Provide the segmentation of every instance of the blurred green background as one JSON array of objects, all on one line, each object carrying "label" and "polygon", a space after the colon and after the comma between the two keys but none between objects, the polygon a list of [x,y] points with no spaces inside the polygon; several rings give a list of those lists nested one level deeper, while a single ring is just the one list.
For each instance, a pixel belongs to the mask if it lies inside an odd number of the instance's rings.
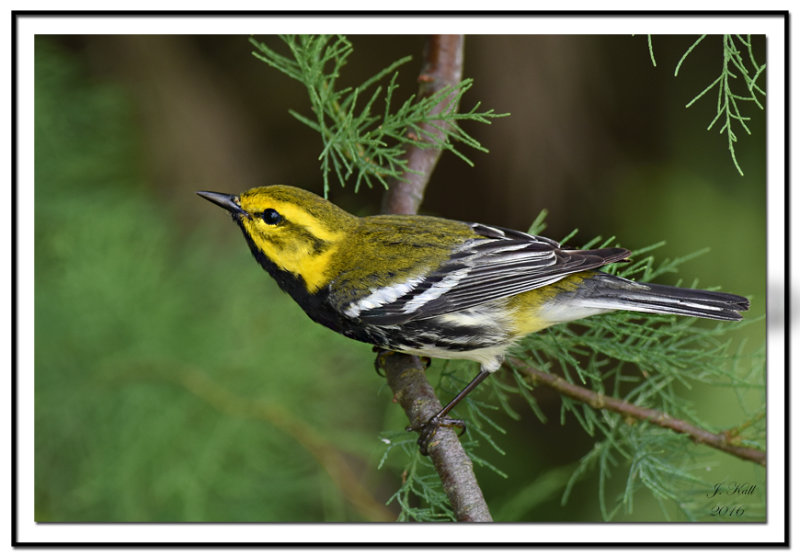
[{"label": "blurred green background", "polygon": [[[319,138],[287,113],[308,110],[304,88],[251,57],[247,36],[44,36],[35,43],[35,335],[35,520],[40,521],[392,521],[399,509],[385,503],[401,481],[401,459],[376,469],[384,449],[380,431],[402,430],[406,422],[383,379],[375,375],[371,349],[312,323],[253,261],[239,231],[221,211],[193,194],[199,188],[237,193],[255,185],[288,182],[320,193]],[[675,64],[695,37],[654,37],[657,68],[651,66],[645,36],[469,36],[466,41],[465,76],[476,79],[464,102],[512,114],[487,126],[468,126],[490,153],[469,152],[474,168],[447,154],[437,167],[422,209],[427,213],[526,230],[541,208],[549,209],[547,236],[559,238],[578,226],[576,245],[597,235],[612,236],[631,249],[666,240],[657,257],[676,257],[710,246],[711,252],[682,266],[684,280],[753,297],[750,319],[765,312],[765,124],[763,112],[750,110],[752,136],[741,133],[736,152],[746,176],[736,173],[723,136],[704,130],[715,114],[714,93],[686,110],[683,106],[720,73],[721,41],[711,37],[686,60],[677,79],[672,76]],[[514,423],[499,412],[495,418],[510,432],[496,439],[508,455],[485,454],[510,476],[506,480],[481,467],[476,472],[496,518],[519,521],[598,521],[597,481],[581,481],[565,506],[558,502],[570,472],[594,442],[571,419],[561,426],[559,397],[540,388],[536,395],[550,421],[543,425],[519,404],[523,419]],[[414,93],[424,38],[412,36],[358,36],[341,84],[357,84],[403,54],[416,57],[401,70],[399,99]],[[763,469],[698,447],[698,472],[710,481],[736,479],[764,485]],[[690,393],[705,419],[722,429],[739,424],[745,413],[731,394],[698,387]],[[332,189],[331,200],[357,214],[377,213],[382,191]],[[650,497],[644,495],[624,521],[658,521],[664,518]],[[764,320],[731,334],[753,351],[764,342]]]}]

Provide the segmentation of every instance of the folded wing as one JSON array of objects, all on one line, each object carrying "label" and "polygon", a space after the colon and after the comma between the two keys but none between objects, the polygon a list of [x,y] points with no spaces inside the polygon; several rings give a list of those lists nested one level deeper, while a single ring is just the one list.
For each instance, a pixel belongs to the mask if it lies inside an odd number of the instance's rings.
[{"label": "folded wing", "polygon": [[608,248],[589,250],[565,250],[555,241],[517,231],[477,224],[470,225],[479,237],[467,241],[454,251],[449,259],[433,272],[419,281],[401,296],[386,303],[359,311],[354,315],[365,322],[380,325],[396,324],[466,309],[483,303],[549,285],[571,274],[597,268],[626,258],[631,252],[622,248]]}]

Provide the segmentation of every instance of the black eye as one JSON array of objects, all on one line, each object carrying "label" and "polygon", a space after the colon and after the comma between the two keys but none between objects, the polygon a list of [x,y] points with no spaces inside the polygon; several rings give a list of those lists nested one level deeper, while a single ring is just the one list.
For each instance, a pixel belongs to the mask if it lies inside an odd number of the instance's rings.
[{"label": "black eye", "polygon": [[282,215],[273,209],[266,209],[261,215],[262,220],[266,223],[270,225],[276,225],[281,223],[284,219]]}]

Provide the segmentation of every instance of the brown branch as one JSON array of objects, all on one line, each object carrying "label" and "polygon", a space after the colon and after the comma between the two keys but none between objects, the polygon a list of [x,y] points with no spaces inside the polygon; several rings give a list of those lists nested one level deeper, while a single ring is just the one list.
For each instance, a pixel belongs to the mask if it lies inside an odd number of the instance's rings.
[{"label": "brown branch", "polygon": [[[474,474],[471,462],[452,428],[440,427],[429,447],[429,453],[458,521],[493,521]],[[442,407],[424,373],[424,367],[417,357],[398,354],[391,354],[386,356],[379,355],[394,397],[404,409],[412,426],[421,426]],[[382,209],[385,214],[415,214],[424,196],[424,191],[441,154],[441,149],[408,146],[405,157],[408,162],[408,171],[391,185],[384,196]],[[425,48],[423,68],[419,77],[421,97],[429,96],[448,86],[456,86],[461,80],[463,57],[463,35],[434,35],[429,38]],[[442,138],[442,132],[430,124],[424,124],[426,133]],[[449,97],[434,108],[434,113],[440,113],[453,99]]]},{"label": "brown branch", "polygon": [[[407,172],[393,183],[383,198],[382,211],[389,214],[416,214],[424,196],[424,191],[441,154],[441,149],[409,146],[404,156],[408,163]],[[423,55],[424,60],[422,69],[418,79],[420,86],[419,96],[423,98],[431,96],[445,87],[458,85],[461,80],[463,61],[463,35],[432,35],[427,41]],[[442,127],[443,122],[439,121],[420,125],[425,133],[441,140],[445,134],[432,123]],[[439,113],[451,103],[456,94],[454,91],[433,109],[433,113]]]},{"label": "brown branch", "polygon": [[643,421],[687,435],[696,442],[712,447],[740,458],[766,466],[766,455],[763,451],[733,444],[730,435],[725,433],[716,434],[669,415],[663,412],[638,406],[620,399],[604,395],[589,389],[570,383],[558,376],[540,370],[530,366],[518,358],[508,358],[508,362],[514,365],[516,370],[526,375],[531,380],[548,386],[562,394],[587,404],[596,409],[605,409],[638,420]]},{"label": "brown branch", "polygon": [[[490,522],[492,518],[474,474],[472,462],[465,452],[454,430],[449,427],[440,427],[428,447],[429,454],[442,482],[445,491],[459,521]],[[386,373],[388,384],[394,393],[396,401],[400,403],[407,415],[412,427],[419,427],[443,408],[425,375],[424,366],[418,357],[399,354],[392,354],[384,358],[383,367]]]}]

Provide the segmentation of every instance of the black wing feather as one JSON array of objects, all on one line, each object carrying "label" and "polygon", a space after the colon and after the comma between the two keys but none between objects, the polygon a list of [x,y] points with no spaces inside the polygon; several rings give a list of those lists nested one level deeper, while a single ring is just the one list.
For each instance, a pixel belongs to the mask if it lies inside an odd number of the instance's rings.
[{"label": "black wing feather", "polygon": [[631,252],[622,248],[608,248],[589,250],[565,250],[556,242],[550,239],[517,231],[471,223],[472,228],[480,237],[467,241],[452,254],[451,258],[404,295],[390,303],[361,312],[358,317],[365,322],[378,325],[397,324],[470,308],[488,301],[510,296],[551,284],[571,274],[597,268],[626,258]]}]

